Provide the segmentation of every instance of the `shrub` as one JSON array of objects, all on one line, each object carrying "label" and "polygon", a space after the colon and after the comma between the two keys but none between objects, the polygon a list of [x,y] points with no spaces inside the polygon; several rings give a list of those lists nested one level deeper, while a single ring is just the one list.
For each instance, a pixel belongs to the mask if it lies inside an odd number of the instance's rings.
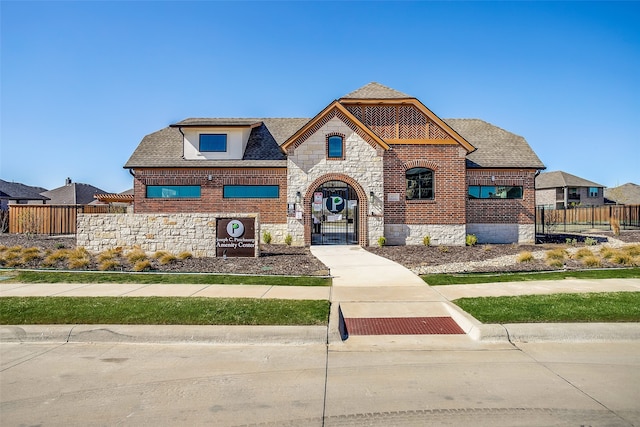
[{"label": "shrub", "polygon": [[616,264],[625,265],[632,265],[633,263],[633,257],[621,251],[613,255],[610,260],[614,263]]},{"label": "shrub", "polygon": [[386,241],[387,241],[386,237],[382,236],[378,238],[377,243],[379,247],[382,247],[386,245]]},{"label": "shrub", "polygon": [[33,248],[28,248],[23,250],[22,253],[22,261],[23,263],[27,263],[34,260],[40,259],[41,257],[40,249],[35,247],[31,247]]},{"label": "shrub", "polygon": [[177,258],[173,254],[166,252],[165,253],[158,258],[157,257],[158,262],[162,265],[166,265],[176,261]]},{"label": "shrub", "polygon": [[600,250],[600,256],[605,259],[608,259],[615,255],[618,252],[614,249],[609,247],[602,247]]},{"label": "shrub", "polygon": [[438,248],[439,252],[443,253],[447,253],[449,252],[449,248],[446,246],[439,246]]},{"label": "shrub", "polygon": [[109,249],[105,251],[104,251],[99,254],[98,253],[97,259],[99,263],[106,261],[114,260],[118,255],[118,253],[113,249]]},{"label": "shrub", "polygon": [[581,248],[574,254],[574,258],[577,259],[581,259],[589,257],[593,257],[594,255],[591,250],[585,248]]},{"label": "shrub", "polygon": [[135,262],[134,267],[133,265],[133,270],[137,272],[149,270],[151,269],[151,264],[149,260],[147,259],[143,259]]},{"label": "shrub", "polygon": [[577,244],[577,239],[575,238],[566,238],[566,244],[572,246],[576,246]]},{"label": "shrub", "polygon": [[557,248],[559,249],[554,249],[546,252],[546,256],[547,260],[553,261],[554,260],[564,261],[564,260],[568,255],[567,251],[565,249]]},{"label": "shrub", "polygon": [[589,256],[585,257],[581,260],[582,264],[588,267],[600,267],[601,265],[601,261],[598,257],[594,256]]},{"label": "shrub", "polygon": [[89,258],[83,257],[72,257],[68,259],[68,264],[67,264],[70,269],[77,269],[84,268],[90,265],[91,261]]},{"label": "shrub", "polygon": [[117,270],[121,268],[120,264],[117,260],[113,259],[107,259],[103,261],[98,265],[98,269],[102,271]]},{"label": "shrub", "polygon": [[284,241],[286,245],[290,246],[292,243],[292,236],[289,234],[287,234]]},{"label": "shrub", "polygon": [[430,246],[430,237],[431,236],[427,235],[423,237],[423,245],[426,246]]},{"label": "shrub", "polygon": [[494,248],[490,245],[485,245],[483,249],[484,249],[485,252],[488,252],[492,250]]},{"label": "shrub", "polygon": [[56,264],[56,263],[60,261],[64,261],[68,258],[70,251],[66,249],[60,249],[51,253],[45,258],[44,263],[47,266],[52,266]]},{"label": "shrub", "polygon": [[162,251],[162,250],[160,251],[156,251],[153,255],[152,257],[155,259],[159,259],[163,257],[164,256],[170,254],[166,251]]},{"label": "shrub", "polygon": [[266,244],[270,244],[272,240],[272,237],[270,232],[266,231],[263,234],[263,242]]},{"label": "shrub", "polygon": [[193,254],[191,252],[187,251],[183,251],[178,254],[178,258],[182,260],[189,259],[193,258]]},{"label": "shrub", "polygon": [[147,256],[145,252],[140,249],[134,249],[133,251],[129,252],[126,256],[126,257],[129,262],[129,263],[134,264],[140,261],[143,261],[147,259]]},{"label": "shrub", "polygon": [[517,262],[519,263],[530,262],[534,260],[533,254],[529,251],[523,251],[525,252],[521,252],[517,257]]},{"label": "shrub", "polygon": [[478,240],[476,236],[472,234],[467,234],[465,240],[467,246],[472,246],[476,245]]},{"label": "shrub", "polygon": [[586,237],[584,241],[584,244],[587,246],[594,246],[598,243],[597,239],[592,238],[590,237]]},{"label": "shrub", "polygon": [[564,261],[560,259],[549,259],[548,261],[547,259],[547,264],[552,267],[559,268],[565,267],[564,266]]},{"label": "shrub", "polygon": [[624,246],[621,250],[625,253],[633,257],[640,256],[640,245],[626,245],[628,246]]}]

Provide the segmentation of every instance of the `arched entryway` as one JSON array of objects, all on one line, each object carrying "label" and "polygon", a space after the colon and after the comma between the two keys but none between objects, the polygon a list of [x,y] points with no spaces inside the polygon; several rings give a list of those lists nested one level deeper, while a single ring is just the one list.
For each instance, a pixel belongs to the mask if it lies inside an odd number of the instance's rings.
[{"label": "arched entryway", "polygon": [[341,181],[328,181],[315,189],[311,202],[312,227],[311,240],[311,245],[335,245],[358,244],[359,206],[356,191],[349,185]]},{"label": "arched entryway", "polygon": [[334,245],[357,244],[363,246],[368,245],[367,232],[367,217],[368,201],[361,186],[351,178],[342,174],[328,174],[314,181],[308,188],[304,198],[305,208],[305,245]]}]

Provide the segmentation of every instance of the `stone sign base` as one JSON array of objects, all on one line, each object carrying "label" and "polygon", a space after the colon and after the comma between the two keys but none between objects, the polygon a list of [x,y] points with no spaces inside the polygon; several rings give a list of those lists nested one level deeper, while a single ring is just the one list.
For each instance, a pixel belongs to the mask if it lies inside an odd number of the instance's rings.
[{"label": "stone sign base", "polygon": [[253,256],[259,256],[259,238],[260,234],[258,214],[209,214],[205,213],[163,214],[142,214],[129,213],[125,214],[78,214],[77,221],[77,246],[84,247],[91,252],[101,252],[106,250],[121,247],[124,251],[139,248],[150,254],[161,250],[176,254],[185,251],[191,252],[194,257],[216,257],[217,222],[219,218],[228,218],[242,220],[253,219],[256,239],[253,249]]}]

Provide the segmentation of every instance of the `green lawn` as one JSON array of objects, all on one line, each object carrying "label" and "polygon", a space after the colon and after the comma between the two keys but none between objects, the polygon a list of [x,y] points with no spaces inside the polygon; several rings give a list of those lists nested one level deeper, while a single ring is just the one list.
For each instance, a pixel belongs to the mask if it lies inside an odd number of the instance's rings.
[{"label": "green lawn", "polygon": [[0,324],[10,325],[29,324],[147,324],[164,325],[168,324],[181,325],[327,325],[330,305],[328,301],[314,301],[259,299],[147,297],[2,297],[0,301]]},{"label": "green lawn", "polygon": [[613,292],[609,293],[535,295],[504,297],[461,298],[453,302],[482,323],[526,323],[601,322],[640,322],[640,292]]},{"label": "green lawn", "polygon": [[40,271],[17,271],[16,275],[12,272],[7,271],[7,275],[12,275],[11,279],[6,280],[6,282],[33,283],[113,283],[162,284],[234,284],[243,285],[254,284],[278,286],[331,286],[331,279],[323,277],[301,276],[260,276],[238,275],[206,274],[160,273],[74,272]]},{"label": "green lawn", "polygon": [[640,278],[640,268],[631,268],[627,269],[613,269],[568,271],[537,272],[533,273],[472,273],[450,274],[434,274],[421,276],[424,281],[430,285],[445,285],[472,284],[525,281],[575,279],[596,279],[619,278]]}]

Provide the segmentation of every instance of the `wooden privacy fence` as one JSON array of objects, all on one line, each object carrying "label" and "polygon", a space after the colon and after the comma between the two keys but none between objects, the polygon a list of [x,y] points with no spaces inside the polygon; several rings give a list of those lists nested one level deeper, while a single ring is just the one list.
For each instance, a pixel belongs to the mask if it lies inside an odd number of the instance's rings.
[{"label": "wooden privacy fence", "polygon": [[52,235],[61,234],[76,234],[76,222],[78,213],[110,213],[110,205],[9,205],[9,233],[46,234]]},{"label": "wooden privacy fence", "polygon": [[640,229],[640,205],[605,205],[599,206],[578,207],[567,209],[550,209],[539,207],[536,210],[536,234],[544,234],[564,232],[579,232],[594,229],[611,230],[611,218],[619,220],[621,229]]}]

